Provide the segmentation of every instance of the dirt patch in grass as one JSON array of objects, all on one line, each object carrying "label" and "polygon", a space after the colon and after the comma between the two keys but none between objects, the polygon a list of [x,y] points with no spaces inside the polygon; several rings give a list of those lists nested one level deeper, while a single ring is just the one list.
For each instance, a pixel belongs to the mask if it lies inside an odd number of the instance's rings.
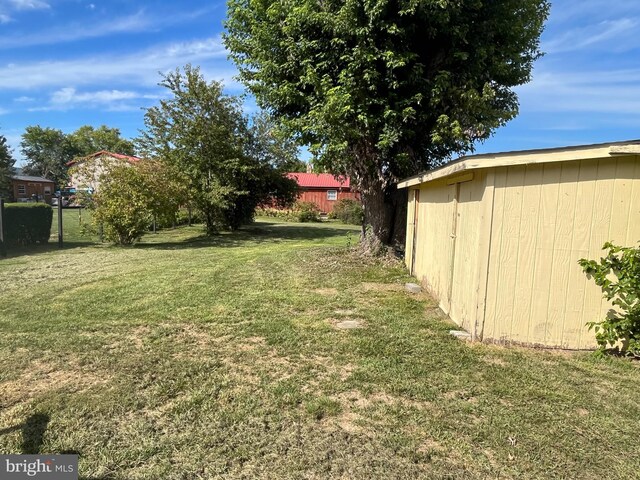
[{"label": "dirt patch in grass", "polygon": [[403,291],[404,288],[403,285],[392,283],[365,282],[360,284],[360,288],[365,291],[370,292],[396,292]]},{"label": "dirt patch in grass", "polygon": [[329,324],[337,330],[342,331],[346,331],[360,329],[366,327],[366,323],[363,319],[357,318],[345,317],[340,318],[329,318],[328,320]]},{"label": "dirt patch in grass", "polygon": [[502,359],[498,357],[481,357],[482,361],[490,365],[500,366],[502,367],[507,365],[507,362]]},{"label": "dirt patch in grass", "polygon": [[88,371],[79,364],[76,359],[68,358],[62,364],[41,360],[34,360],[17,379],[0,384],[0,402],[3,408],[24,402],[52,391],[59,391],[63,390],[71,392],[83,391],[93,386],[107,384],[112,377],[110,373]]},{"label": "dirt patch in grass", "polygon": [[313,292],[324,296],[334,296],[338,294],[338,290],[335,288],[317,288],[319,289],[314,289]]}]

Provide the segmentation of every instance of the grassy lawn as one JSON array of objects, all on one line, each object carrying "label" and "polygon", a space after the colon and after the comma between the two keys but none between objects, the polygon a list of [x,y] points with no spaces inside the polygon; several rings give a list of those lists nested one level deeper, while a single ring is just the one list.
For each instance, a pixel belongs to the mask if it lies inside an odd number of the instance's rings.
[{"label": "grassy lawn", "polygon": [[[618,359],[597,360],[587,353],[569,354],[461,343],[447,335],[451,325],[440,317],[429,298],[404,293],[403,284],[409,279],[402,266],[362,260],[347,248],[357,240],[357,228],[337,226],[259,223],[242,231],[207,240],[196,227],[162,232],[131,248],[90,245],[13,257],[0,261],[0,452],[78,452],[82,479],[186,479],[209,478],[321,479],[510,478],[639,478],[638,434],[640,369],[636,363]],[[343,320],[357,320],[363,327],[344,331],[335,327]]]},{"label": "grassy lawn", "polygon": [[[97,238],[86,234],[82,228],[83,224],[91,224],[91,212],[86,209],[69,208],[63,210],[63,240],[70,244],[83,244],[96,242]],[[57,208],[54,208],[50,242],[57,244],[58,232],[58,213]]]}]

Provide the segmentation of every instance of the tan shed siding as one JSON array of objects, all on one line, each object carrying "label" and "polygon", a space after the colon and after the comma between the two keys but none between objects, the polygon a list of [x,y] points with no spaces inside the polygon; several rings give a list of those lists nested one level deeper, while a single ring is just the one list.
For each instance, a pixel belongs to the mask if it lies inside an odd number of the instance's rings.
[{"label": "tan shed siding", "polygon": [[601,159],[495,168],[495,186],[487,285],[487,303],[482,337],[486,340],[505,340],[570,348],[586,348],[594,345],[594,336],[584,326],[587,321],[601,318],[609,307],[592,281],[586,279],[577,262],[581,257],[600,258],[602,244],[609,240],[631,246],[640,238],[640,170],[637,157],[627,156]]},{"label": "tan shed siding", "polygon": [[417,226],[418,231],[415,258],[415,275],[440,302],[441,307],[448,313],[449,306],[448,293],[450,262],[452,251],[452,244],[450,236],[452,230],[455,186],[447,185],[445,181],[435,182],[420,190]]},{"label": "tan shed siding", "polygon": [[486,172],[476,172],[475,177],[472,181],[458,183],[455,237],[455,250],[449,315],[456,323],[469,332],[474,333],[478,300],[478,288],[479,246],[482,232],[481,225],[483,195],[485,191],[485,182]]},{"label": "tan shed siding", "polygon": [[[492,201],[486,197],[485,180],[486,172],[477,172],[471,181],[449,184],[446,179],[423,185],[420,191],[417,212],[415,265],[414,274],[438,300],[441,308],[458,324],[469,331],[475,330],[478,306],[478,280],[480,259],[478,246],[482,232],[481,226],[484,210],[482,201]],[[413,252],[413,206],[411,201],[414,196],[410,193],[407,240],[407,265],[411,266],[411,256]]]},{"label": "tan shed siding", "polygon": [[410,189],[408,195],[407,226],[406,230],[405,253],[405,266],[409,269],[411,274],[413,274],[412,270],[413,248],[413,244],[415,229],[414,230],[415,220],[415,213],[416,209],[415,194],[416,189]]}]

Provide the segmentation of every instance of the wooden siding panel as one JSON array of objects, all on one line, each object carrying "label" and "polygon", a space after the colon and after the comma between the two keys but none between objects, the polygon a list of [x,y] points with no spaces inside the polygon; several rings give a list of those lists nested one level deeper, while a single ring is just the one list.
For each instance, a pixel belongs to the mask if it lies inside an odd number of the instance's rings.
[{"label": "wooden siding panel", "polygon": [[495,170],[494,183],[493,218],[491,233],[491,248],[490,248],[487,285],[487,303],[485,311],[485,318],[482,333],[482,338],[493,340],[498,338],[497,331],[497,300],[500,293],[500,281],[499,272],[502,244],[502,228],[504,220],[504,208],[505,188],[507,180],[507,168],[499,168]]},{"label": "wooden siding panel", "polygon": [[556,219],[556,239],[551,262],[549,283],[551,287],[549,295],[546,330],[544,345],[555,347],[562,347],[564,325],[570,272],[579,268],[577,261],[571,248],[574,230],[577,186],[580,172],[580,162],[567,162],[562,164],[559,182],[558,199]]},{"label": "wooden siding panel", "polygon": [[[597,173],[597,161],[582,161],[580,165],[579,177],[576,187],[576,196],[573,232],[571,244],[572,259],[575,263],[570,265],[567,287],[565,294],[566,300],[564,318],[564,327],[562,337],[562,344],[578,348],[590,346],[593,342],[593,334],[588,334],[583,317],[585,294],[588,280],[577,262],[580,258],[588,257],[592,223],[591,220],[596,201],[595,192]],[[584,344],[581,337],[590,335],[591,340],[590,344]]]},{"label": "wooden siding panel", "polygon": [[476,317],[478,287],[477,272],[478,272],[481,211],[482,200],[485,187],[485,173],[480,173],[474,180],[459,184],[458,200],[457,205],[455,261],[453,272],[451,306],[450,317],[464,329],[471,333],[475,327]]},{"label": "wooden siding panel", "polygon": [[491,234],[493,225],[495,182],[495,169],[488,169],[486,175],[480,209],[479,238],[478,247],[478,267],[476,285],[477,283],[477,300],[475,322],[471,333],[474,340],[482,340],[485,321],[486,319],[486,310],[488,297],[490,257],[492,242]]},{"label": "wooden siding panel", "polygon": [[540,164],[526,167],[522,198],[522,205],[518,239],[519,245],[518,265],[517,269],[518,273],[514,292],[515,296],[514,300],[512,334],[514,340],[522,342],[529,342],[529,325],[531,317],[532,292],[532,282],[535,275],[535,259],[538,239],[537,234],[540,212],[541,185],[543,178],[543,168]]},{"label": "wooden siding panel", "polygon": [[[591,219],[591,229],[588,258],[597,259],[602,256],[602,247],[604,243],[610,240],[609,232],[610,232],[613,197],[614,181],[617,169],[617,159],[600,160],[597,165],[597,175],[594,207]],[[586,285],[583,312],[584,323],[599,319],[603,316],[607,309],[606,303],[603,299],[601,289],[590,279]],[[583,335],[582,340],[583,345],[594,345],[595,340],[591,331],[590,334]]]},{"label": "wooden siding panel", "polygon": [[405,247],[405,266],[409,269],[411,274],[414,274],[411,270],[413,257],[413,243],[415,227],[416,198],[415,197],[417,189],[410,190],[408,195],[409,199],[408,201],[407,220]]},{"label": "wooden siding panel", "polygon": [[525,166],[508,167],[503,208],[502,237],[498,270],[499,281],[499,293],[497,297],[496,315],[499,320],[496,333],[497,339],[503,340],[510,339],[512,335],[512,329],[514,302],[514,291],[516,284],[519,249],[520,222],[522,207],[522,199],[525,171]]},{"label": "wooden siding panel", "polygon": [[[321,190],[306,190],[302,192],[298,198],[299,201],[314,202],[323,213],[330,213],[332,210],[337,200],[345,199],[349,199],[360,200],[359,192],[346,191],[338,189],[325,189]],[[336,201],[328,200],[327,195],[327,190],[337,190],[337,199]]]},{"label": "wooden siding panel", "polygon": [[631,195],[631,205],[628,224],[629,228],[626,239],[626,246],[632,246],[637,245],[640,240],[640,156],[635,156],[635,165],[634,178]]},{"label": "wooden siding panel", "polygon": [[544,344],[546,332],[548,328],[547,323],[548,304],[551,287],[550,283],[552,260],[556,237],[556,223],[559,189],[559,179],[561,172],[561,164],[550,164],[544,166],[540,200],[540,215],[537,232],[537,245],[535,253],[535,272],[532,284],[532,294],[531,317],[528,334],[529,342],[533,344]]}]

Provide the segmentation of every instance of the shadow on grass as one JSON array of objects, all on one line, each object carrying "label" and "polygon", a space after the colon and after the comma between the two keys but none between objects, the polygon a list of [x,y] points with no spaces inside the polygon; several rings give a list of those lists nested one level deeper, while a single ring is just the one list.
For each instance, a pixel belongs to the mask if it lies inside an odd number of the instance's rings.
[{"label": "shadow on grass", "polygon": [[[42,413],[35,413],[27,418],[24,423],[0,430],[0,435],[4,435],[16,431],[22,430],[22,435],[21,454],[28,455],[48,454],[48,452],[40,452],[44,441],[44,435],[47,429],[50,419],[49,415]],[[78,480],[112,480],[116,478],[115,476],[108,476],[94,477],[80,476]],[[73,450],[58,452],[63,455],[71,454],[80,456],[80,452]]]},{"label": "shadow on grass", "polygon": [[141,243],[136,244],[134,248],[171,250],[176,249],[207,248],[216,246],[230,248],[243,247],[249,244],[276,243],[300,240],[324,240],[341,237],[346,239],[349,235],[353,242],[357,241],[360,231],[353,229],[332,227],[321,224],[288,224],[261,222],[256,224],[250,225],[233,232],[224,232],[214,236],[201,235],[183,240],[155,242],[151,235],[146,236]]},{"label": "shadow on grass", "polygon": [[38,254],[54,251],[67,250],[90,246],[98,244],[88,241],[81,242],[75,241],[65,241],[62,249],[60,249],[57,242],[49,242],[45,244],[40,244],[28,246],[7,247],[6,256],[0,255],[0,262],[4,259],[10,259],[22,256]]},{"label": "shadow on grass", "polygon": [[15,431],[22,430],[21,454],[34,455],[39,454],[44,441],[44,435],[47,429],[50,419],[49,415],[42,413],[35,413],[27,418],[24,423],[0,430],[0,435],[4,435]]},{"label": "shadow on grass", "polygon": [[[342,237],[346,242],[347,237],[351,237],[351,242],[356,243],[360,233],[358,229],[346,226],[338,227],[320,223],[293,224],[274,223],[261,221],[241,228],[233,232],[223,232],[213,236],[201,235],[184,239],[180,238],[171,239],[171,234],[180,235],[186,227],[179,227],[175,229],[159,231],[158,235],[147,233],[139,243],[130,248],[170,250],[221,247],[233,248],[246,246],[250,244],[277,243],[288,241],[295,241],[324,240]],[[12,247],[8,249],[6,257],[0,256],[0,261],[25,256],[64,250],[69,250],[96,245],[108,245],[108,243],[102,243],[87,241],[65,241],[61,250],[55,240],[48,243],[23,247]]]}]

